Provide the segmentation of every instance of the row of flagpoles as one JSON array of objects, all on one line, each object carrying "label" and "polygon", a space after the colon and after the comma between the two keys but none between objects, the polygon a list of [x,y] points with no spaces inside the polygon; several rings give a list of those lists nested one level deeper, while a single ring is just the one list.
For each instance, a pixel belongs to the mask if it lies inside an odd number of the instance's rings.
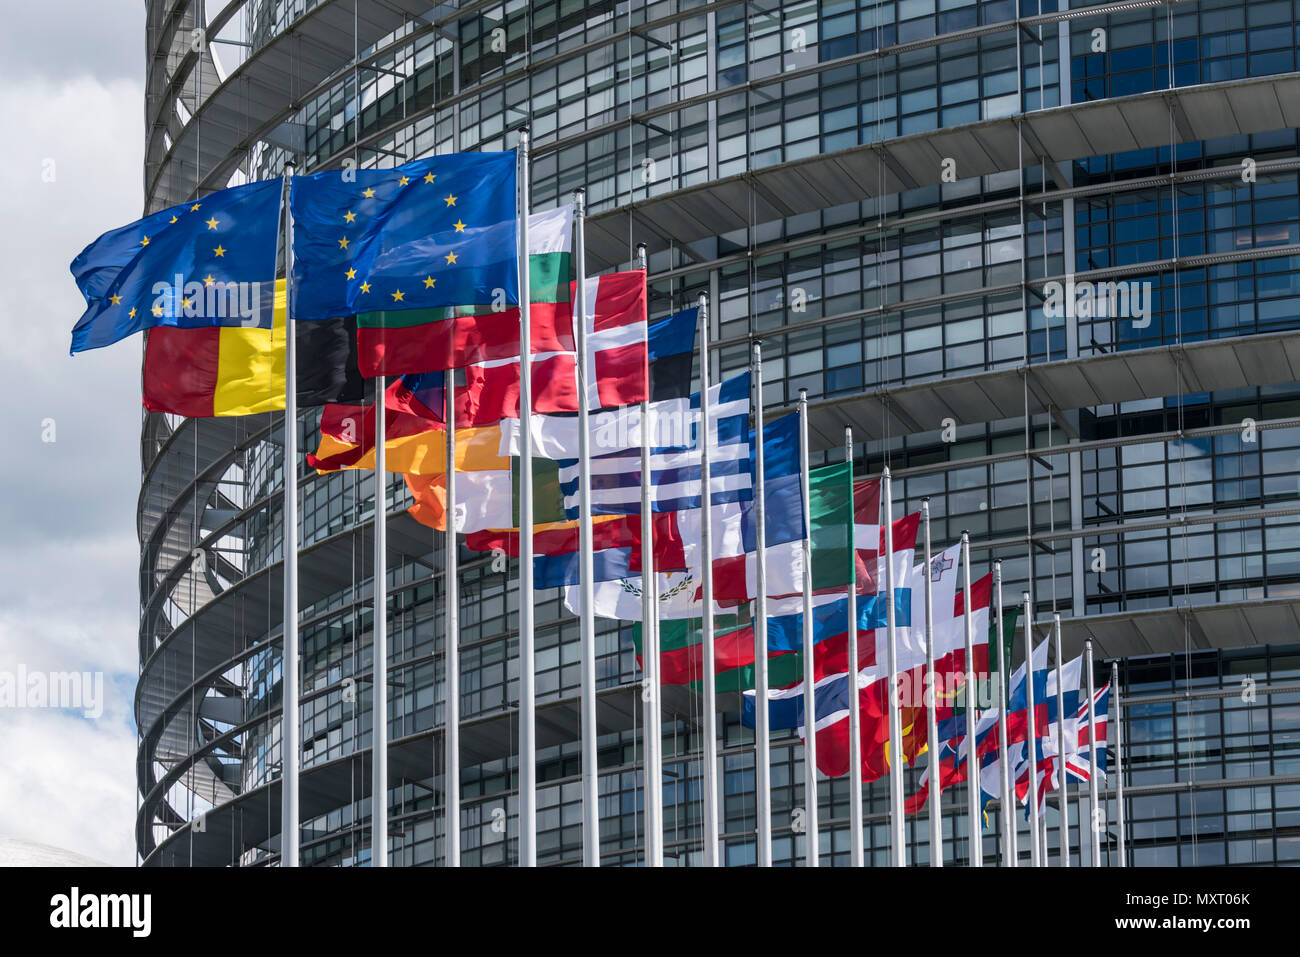
[{"label": "row of flagpoles", "polygon": [[[748,401],[753,427],[751,442],[753,578],[752,607],[756,857],[758,866],[773,865],[771,758],[773,709],[797,697],[802,709],[797,727],[804,742],[803,821],[806,865],[818,866],[822,832],[818,792],[819,736],[826,721],[846,724],[851,865],[864,865],[864,699],[884,685],[889,862],[901,867],[908,858],[904,767],[920,758],[906,753],[900,680],[916,666],[900,662],[900,630],[905,630],[909,656],[923,643],[929,862],[944,864],[940,806],[944,784],[966,781],[967,862],[982,866],[982,793],[998,792],[1004,865],[1017,866],[1015,807],[1022,769],[1012,755],[1022,745],[1032,865],[1048,860],[1042,803],[1048,790],[1058,790],[1061,865],[1070,863],[1069,776],[1088,781],[1092,865],[1100,865],[1099,752],[1106,717],[1096,715],[1091,641],[1081,667],[1063,664],[1060,616],[1053,619],[1054,672],[1036,667],[1033,614],[1029,592],[1023,593],[1024,677],[1008,681],[1000,561],[991,570],[995,651],[975,635],[969,534],[961,533],[961,592],[944,591],[944,603],[961,594],[961,612],[960,685],[966,696],[959,727],[954,709],[946,738],[939,731],[935,621],[955,624],[955,608],[935,605],[930,503],[895,523],[890,469],[881,469],[877,514],[863,526],[856,519],[853,431],[845,429],[850,566],[862,564],[871,587],[865,589],[855,570],[842,588],[846,628],[846,673],[817,676],[816,587],[807,393],[798,402],[798,478],[802,512],[800,623],[801,680],[775,693],[769,686],[768,502],[761,342],[752,342]],[[518,289],[518,655],[518,864],[537,864],[537,767],[534,497],[533,367],[529,217],[529,140],[524,131],[515,158]],[[577,608],[580,626],[580,720],[583,863],[600,866],[599,716],[596,693],[595,518],[591,439],[591,397],[600,392],[586,318],[591,310],[585,260],[585,199],[578,189],[573,205],[572,305],[577,411]],[[700,294],[694,323],[699,372],[698,431],[688,453],[698,457],[702,689],[703,864],[722,864],[715,602],[713,448],[721,448],[712,395],[707,295]],[[661,605],[656,554],[653,419],[647,338],[645,388],[639,404],[640,596],[646,865],[663,866],[664,850]],[[291,305],[285,318],[283,710],[281,720],[282,865],[299,864],[300,690],[298,630],[298,343]],[[444,566],[445,664],[444,773],[445,863],[460,864],[460,778],[457,401],[453,367],[444,372],[441,415],[445,438]],[[375,376],[371,865],[388,865],[387,419],[385,374]],[[895,525],[917,520],[923,544],[924,639],[915,634],[914,615],[899,623],[899,597],[918,578],[910,559],[899,569],[895,558],[915,555],[915,523],[909,546],[896,550]],[[296,302],[294,170],[284,171],[281,200],[287,303]],[[1067,732],[1066,671],[1086,671],[1087,770],[1080,767],[1082,707]],[[1115,783],[1120,863],[1125,858],[1118,691],[1113,667],[1109,692],[1115,700]],[[995,708],[977,711],[977,644],[998,664],[983,673],[998,676]],[[883,658],[864,670],[860,631],[874,642],[883,627]],[[825,718],[819,705],[835,680],[844,684],[844,707]],[[107,344],[83,319],[82,349]],[[647,261],[643,245],[638,252],[643,313]],[[99,283],[84,252],[84,292]],[[95,309],[122,300],[98,290]],[[1012,734],[1008,719],[1023,712],[1025,728]],[[998,766],[986,789],[981,772],[995,760]],[[1035,701],[1040,674],[1050,700]],[[996,728],[996,747],[981,746],[983,739]],[[1038,731],[1039,703],[1049,724]],[[208,230],[222,223],[213,213]],[[632,407],[619,406],[626,422]]]}]

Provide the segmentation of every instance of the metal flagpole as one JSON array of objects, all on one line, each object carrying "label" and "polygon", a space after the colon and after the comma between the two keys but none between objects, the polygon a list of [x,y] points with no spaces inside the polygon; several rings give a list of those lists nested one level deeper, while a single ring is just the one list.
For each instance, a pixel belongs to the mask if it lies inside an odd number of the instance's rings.
[{"label": "metal flagpole", "polygon": [[965,720],[967,744],[967,798],[969,865],[977,868],[983,866],[982,814],[980,808],[980,762],[976,747],[976,707],[978,699],[976,691],[976,670],[974,660],[974,647],[970,560],[970,540],[968,531],[962,530],[961,539],[963,567],[965,658]]},{"label": "metal flagpole", "polygon": [[444,793],[445,811],[445,866],[460,867],[460,801],[459,702],[460,684],[458,617],[458,545],[455,526],[456,502],[455,430],[456,426],[455,395],[454,390],[455,370],[447,370],[445,374],[446,473],[445,478],[446,497],[444,550],[445,650],[445,683],[446,693],[444,731],[444,742],[446,761]]},{"label": "metal flagpole", "polygon": [[1113,765],[1113,772],[1115,779],[1118,867],[1126,867],[1126,831],[1123,784],[1122,748],[1123,742],[1123,717],[1122,704],[1119,691],[1117,662],[1112,662],[1111,681],[1111,696],[1114,708],[1113,713],[1114,736],[1115,758]]},{"label": "metal flagpole", "polygon": [[533,540],[533,494],[532,483],[530,287],[528,250],[529,180],[529,131],[525,128],[520,131],[518,151],[519,213],[520,382],[519,579],[519,652],[520,658],[518,796],[519,834],[519,866],[536,867],[536,750]]},{"label": "metal flagpole", "polygon": [[[849,718],[850,862],[853,867],[864,866],[863,821],[863,787],[861,763],[860,704],[857,682],[859,669],[857,587],[855,570],[854,580],[849,583],[847,591],[848,664],[847,673],[849,696],[848,704]],[[853,552],[852,560],[856,570],[856,495],[855,491],[850,514],[851,528],[850,547]],[[845,460],[850,463],[850,477],[852,481],[853,445],[852,428],[845,427]],[[870,544],[874,550],[878,545],[878,540]]]},{"label": "metal flagpole", "polygon": [[581,756],[583,807],[582,822],[583,864],[589,867],[600,867],[596,703],[593,528],[590,495],[589,406],[588,391],[592,371],[588,364],[586,321],[587,308],[585,282],[585,190],[581,188],[574,191],[574,226],[573,257],[575,280],[572,313],[575,338],[578,403],[579,534],[581,698]]},{"label": "metal flagpole", "polygon": [[897,680],[897,651],[893,562],[892,513],[892,492],[890,471],[887,466],[882,469],[881,486],[881,500],[884,513],[882,523],[884,532],[886,556],[885,569],[885,601],[887,620],[887,654],[888,682],[887,689],[890,747],[889,772],[892,867],[905,867],[905,833],[903,783],[903,758],[901,720],[899,708]]},{"label": "metal flagpole", "polygon": [[929,815],[929,846],[931,867],[943,867],[941,788],[937,719],[934,641],[930,498],[925,497],[921,509],[924,543],[924,560],[925,578],[924,601],[926,620],[925,634],[926,648],[926,674],[928,681],[923,693],[926,707],[927,733],[927,762],[930,800]]},{"label": "metal flagpole", "polygon": [[[1042,866],[1037,791],[1037,761],[1036,752],[1038,744],[1036,724],[1033,660],[1033,646],[1034,640],[1031,602],[1029,592],[1025,591],[1022,596],[1025,622],[1025,646],[1026,678],[1025,687],[1027,714],[1027,727],[1026,740],[1029,782],[1027,796],[1030,818],[1031,866],[1036,867]],[[1014,789],[1011,793],[1014,801]]]},{"label": "metal flagpole", "polygon": [[1089,788],[1090,848],[1090,867],[1100,867],[1100,828],[1103,819],[1099,813],[1098,794],[1098,773],[1096,743],[1096,721],[1094,695],[1093,649],[1091,638],[1085,641],[1085,666],[1087,677],[1089,748]]},{"label": "metal flagpole", "polygon": [[[646,866],[663,867],[662,722],[660,675],[658,584],[653,548],[652,475],[649,401],[642,401],[641,407],[641,544],[643,599],[643,678],[646,684],[642,694],[645,708],[644,729],[645,766]],[[638,267],[649,275],[645,243],[637,246]]]},{"label": "metal flagpole", "polygon": [[[281,757],[282,818],[281,827],[281,866],[299,867],[299,675],[297,562],[298,558],[296,352],[295,327],[290,308],[286,308],[285,329],[285,422],[283,477],[283,554],[284,590],[282,680]],[[293,229],[289,195],[294,166],[287,163],[284,170],[284,237],[286,302],[292,304]]]},{"label": "metal flagpole", "polygon": [[386,558],[386,428],[385,399],[386,377],[379,376],[375,385],[374,522],[374,571],[372,579],[373,623],[372,655],[373,659],[372,720],[372,774],[371,867],[384,867],[388,866],[388,818],[387,811],[388,779],[387,756],[388,732],[387,722],[388,706],[386,592],[387,567]]},{"label": "metal flagpole", "polygon": [[761,340],[753,340],[751,362],[754,390],[755,454],[754,504],[756,549],[755,562],[756,603],[753,627],[755,647],[755,696],[756,804],[758,842],[756,863],[760,867],[770,867],[772,863],[770,757],[770,719],[768,701],[767,613],[765,563],[766,558],[764,432],[761,354]]},{"label": "metal flagpole", "polygon": [[708,295],[700,292],[698,302],[699,314],[700,362],[701,538],[703,680],[703,737],[704,805],[703,814],[704,836],[704,865],[711,868],[719,865],[718,832],[718,801],[717,708],[715,674],[716,662],[714,645],[712,551],[710,512],[711,487],[710,443],[712,436],[710,397]]},{"label": "metal flagpole", "polygon": [[805,777],[804,787],[805,823],[805,862],[807,867],[817,867],[819,863],[819,834],[818,811],[816,725],[812,591],[811,511],[810,488],[807,389],[800,389],[798,402],[799,424],[801,492],[803,501],[803,518],[805,533],[802,546],[804,567],[803,574],[802,627],[803,649],[803,696],[805,728],[813,732],[805,734],[804,749]]},{"label": "metal flagpole", "polygon": [[1005,638],[1003,622],[1002,575],[1001,559],[994,563],[994,590],[997,620],[996,625],[998,664],[998,737],[1000,784],[1000,807],[1004,866],[1018,867],[1017,833],[1014,809],[1014,793],[1012,789],[1008,752],[1007,716],[1008,696],[1006,667]]},{"label": "metal flagpole", "polygon": [[1063,695],[1063,665],[1061,641],[1061,621],[1059,613],[1054,613],[1053,619],[1054,639],[1054,652],[1056,659],[1056,668],[1057,754],[1056,767],[1058,778],[1058,799],[1060,867],[1070,867],[1070,840],[1068,790],[1068,776],[1066,772],[1064,693]]}]

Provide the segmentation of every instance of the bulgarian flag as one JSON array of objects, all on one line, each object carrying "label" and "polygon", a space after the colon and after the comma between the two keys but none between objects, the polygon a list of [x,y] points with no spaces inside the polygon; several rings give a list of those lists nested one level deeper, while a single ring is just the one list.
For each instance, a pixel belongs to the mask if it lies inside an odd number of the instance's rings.
[{"label": "bulgarian flag", "polygon": [[[363,375],[370,377],[459,368],[478,362],[519,357],[519,311],[517,307],[495,311],[478,306],[448,308],[375,311],[357,314],[358,361]],[[570,265],[572,246],[573,206],[567,205],[554,210],[529,216],[530,335],[533,353],[574,351],[570,298]]]}]

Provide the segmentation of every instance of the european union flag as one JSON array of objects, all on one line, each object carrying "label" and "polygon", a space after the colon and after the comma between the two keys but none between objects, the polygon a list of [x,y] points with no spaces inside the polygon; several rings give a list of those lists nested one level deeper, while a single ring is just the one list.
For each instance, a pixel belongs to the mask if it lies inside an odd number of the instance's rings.
[{"label": "european union flag", "polygon": [[81,251],[70,268],[88,306],[72,332],[71,354],[103,347],[150,327],[265,326],[271,325],[282,180],[272,180],[228,188],[165,210],[105,234]]},{"label": "european union flag", "polygon": [[514,151],[452,154],[420,159],[392,169],[330,171],[294,178],[291,187],[294,262],[291,313],[298,320],[317,320],[379,309],[394,310],[480,305],[505,308],[518,303],[517,155]]}]

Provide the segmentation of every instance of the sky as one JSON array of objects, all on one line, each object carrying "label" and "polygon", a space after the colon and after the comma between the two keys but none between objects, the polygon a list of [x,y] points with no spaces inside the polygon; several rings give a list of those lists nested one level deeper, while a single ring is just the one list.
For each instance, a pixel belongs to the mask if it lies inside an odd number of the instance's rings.
[{"label": "sky", "polygon": [[137,669],[138,545],[134,526],[140,476],[140,338],[69,358],[70,330],[85,306],[67,268],[78,252],[103,232],[141,217],[146,12],[142,0],[64,0],[58,4],[6,4],[0,40],[0,126],[7,134],[0,162],[0,374],[9,393],[0,420],[0,585],[0,680],[23,673],[86,672],[102,675],[104,707],[99,717],[0,699],[0,836],[48,844],[114,865],[134,864],[136,730],[131,715]]}]

